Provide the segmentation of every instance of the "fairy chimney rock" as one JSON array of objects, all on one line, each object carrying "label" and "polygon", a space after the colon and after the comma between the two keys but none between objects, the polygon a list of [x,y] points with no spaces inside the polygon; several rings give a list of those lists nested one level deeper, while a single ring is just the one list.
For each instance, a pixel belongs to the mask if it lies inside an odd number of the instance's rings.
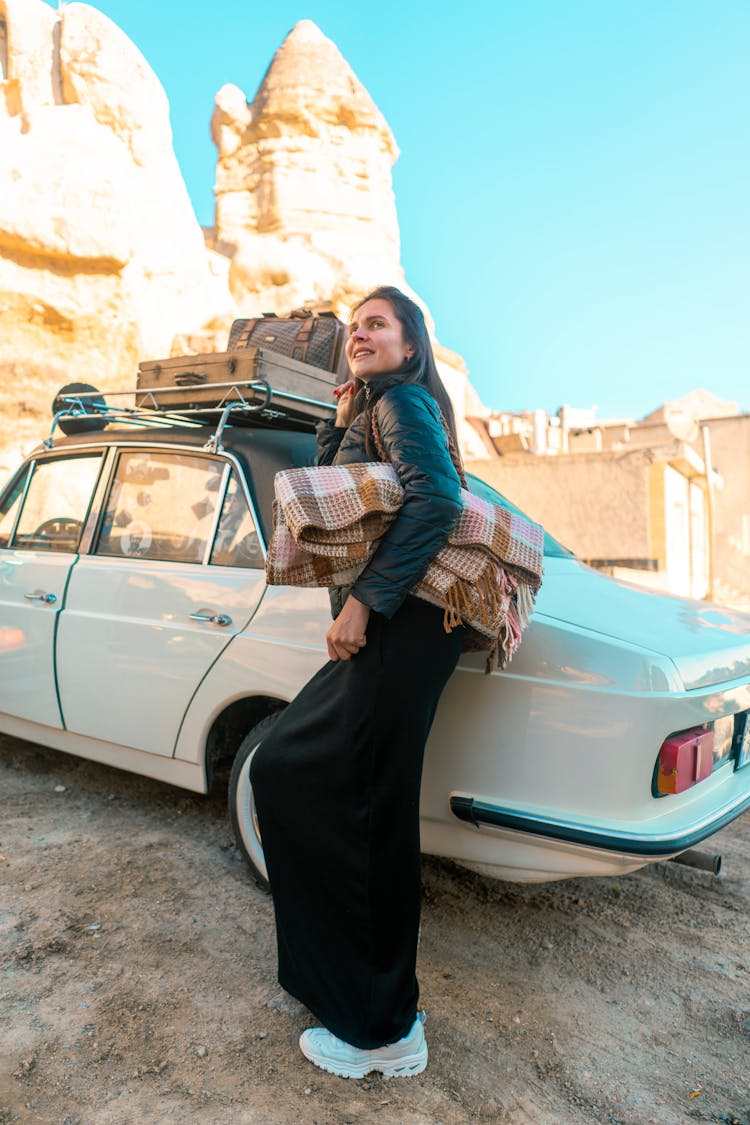
[{"label": "fairy chimney rock", "polygon": [[224,87],[218,94],[212,130],[219,152],[216,179],[216,235],[218,243],[240,251],[240,260],[233,274],[238,299],[268,287],[270,264],[278,258],[278,275],[301,273],[304,280],[313,267],[309,255],[318,256],[327,282],[334,274],[340,282],[379,278],[402,280],[398,223],[390,171],[399,153],[388,123],[334,44],[308,19],[296,24],[275,55],[250,106],[236,87]]},{"label": "fairy chimney rock", "polygon": [[[296,24],[275,55],[250,105],[239,87],[226,85],[217,93],[211,133],[217,148],[215,246],[231,259],[228,284],[242,316],[255,316],[266,310],[282,314],[298,305],[327,304],[345,319],[356,301],[378,284],[394,284],[419,302],[432,329],[430,311],[407,284],[400,260],[400,238],[391,171],[400,152],[386,120],[337,47],[308,19]],[[468,380],[462,357],[436,345],[437,364],[458,413],[461,444],[471,453],[476,434],[464,420]]]}]

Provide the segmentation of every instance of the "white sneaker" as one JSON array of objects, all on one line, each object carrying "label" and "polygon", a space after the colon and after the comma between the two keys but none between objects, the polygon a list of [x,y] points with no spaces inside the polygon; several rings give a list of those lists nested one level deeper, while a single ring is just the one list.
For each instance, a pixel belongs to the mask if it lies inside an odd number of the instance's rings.
[{"label": "white sneaker", "polygon": [[299,1039],[300,1049],[307,1059],[317,1066],[335,1075],[346,1078],[361,1078],[373,1071],[379,1071],[386,1077],[412,1076],[421,1073],[427,1065],[428,1051],[423,1029],[424,1013],[420,1012],[407,1036],[392,1044],[368,1050],[356,1048],[339,1039],[322,1026],[305,1030]]}]

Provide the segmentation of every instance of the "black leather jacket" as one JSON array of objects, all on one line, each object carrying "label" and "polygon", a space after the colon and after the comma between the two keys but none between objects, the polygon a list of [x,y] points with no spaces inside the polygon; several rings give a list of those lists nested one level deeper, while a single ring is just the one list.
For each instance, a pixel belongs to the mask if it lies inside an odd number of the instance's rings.
[{"label": "black leather jacket", "polygon": [[[392,617],[443,545],[461,510],[460,482],[449,453],[447,440],[438,407],[431,395],[419,385],[402,383],[397,377],[379,376],[365,387],[364,394],[369,402],[379,400],[375,409],[383,446],[405,492],[404,504],[380,543],[372,559],[351,588],[334,588],[331,592],[332,611],[336,617],[350,591],[360,601],[388,618]],[[337,427],[333,422],[318,423],[318,464],[341,464],[377,460],[377,454],[368,452],[365,442],[363,411],[348,428]]]}]

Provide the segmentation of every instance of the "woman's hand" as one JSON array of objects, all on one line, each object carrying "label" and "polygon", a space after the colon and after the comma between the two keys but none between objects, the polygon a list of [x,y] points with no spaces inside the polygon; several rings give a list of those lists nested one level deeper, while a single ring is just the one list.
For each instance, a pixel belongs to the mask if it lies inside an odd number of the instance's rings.
[{"label": "woman's hand", "polygon": [[337,404],[336,419],[335,423],[337,427],[349,427],[355,418],[354,401],[356,390],[354,380],[347,380],[345,383],[341,384],[334,389],[333,393],[337,400]]},{"label": "woman's hand", "polygon": [[370,614],[370,607],[360,602],[353,596],[349,595],[340,613],[327,632],[326,640],[329,659],[333,661],[348,660],[359,652],[366,643],[366,631]]}]

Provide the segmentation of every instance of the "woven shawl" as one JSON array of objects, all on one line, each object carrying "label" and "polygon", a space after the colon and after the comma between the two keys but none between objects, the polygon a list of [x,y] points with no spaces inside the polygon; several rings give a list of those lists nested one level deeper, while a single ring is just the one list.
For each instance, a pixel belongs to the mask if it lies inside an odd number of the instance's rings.
[{"label": "woven shawl", "polygon": [[[516,650],[533,611],[535,594],[541,584],[543,560],[543,530],[539,525],[462,489],[463,509],[445,543],[411,593],[443,608],[446,632],[462,624],[467,627],[465,648],[489,651],[487,668],[504,667]],[[377,546],[404,502],[404,491],[390,463],[369,462],[282,470],[275,477],[274,530],[266,561],[267,584],[315,587],[352,585],[374,554]]]}]

